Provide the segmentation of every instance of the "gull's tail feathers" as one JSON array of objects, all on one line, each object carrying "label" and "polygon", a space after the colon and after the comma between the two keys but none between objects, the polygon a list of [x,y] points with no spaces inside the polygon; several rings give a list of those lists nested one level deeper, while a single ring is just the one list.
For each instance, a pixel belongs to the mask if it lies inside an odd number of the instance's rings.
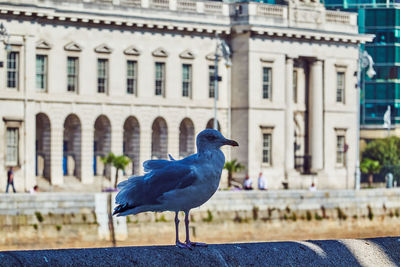
[{"label": "gull's tail feathers", "polygon": [[143,176],[134,176],[125,181],[118,184],[118,188],[120,190],[116,197],[115,202],[120,205],[115,207],[113,214],[123,215],[127,212],[141,205],[143,200],[145,191],[144,188],[144,179],[151,174],[147,174]]}]

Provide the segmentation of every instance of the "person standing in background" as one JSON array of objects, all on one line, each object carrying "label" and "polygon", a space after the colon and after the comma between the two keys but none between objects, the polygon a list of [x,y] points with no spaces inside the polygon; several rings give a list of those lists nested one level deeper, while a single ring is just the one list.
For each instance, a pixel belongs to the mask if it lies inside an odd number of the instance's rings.
[{"label": "person standing in background", "polygon": [[268,188],[267,180],[265,176],[264,176],[262,172],[259,173],[258,182],[258,189],[261,190],[267,190]]},{"label": "person standing in background", "polygon": [[14,186],[14,176],[13,167],[10,167],[7,173],[7,182],[6,193],[8,193],[9,186],[11,185],[13,189],[13,192],[16,193],[16,190]]}]

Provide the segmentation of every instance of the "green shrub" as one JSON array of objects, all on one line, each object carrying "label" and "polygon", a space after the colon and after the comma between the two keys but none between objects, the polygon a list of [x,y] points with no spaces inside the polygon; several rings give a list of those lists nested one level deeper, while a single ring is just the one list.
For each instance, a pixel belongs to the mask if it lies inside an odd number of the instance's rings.
[{"label": "green shrub", "polygon": [[297,216],[295,212],[292,212],[292,217],[290,218],[294,221],[297,221]]},{"label": "green shrub", "polygon": [[43,222],[44,220],[44,219],[41,213],[39,212],[35,212],[35,215],[37,219],[39,222]]},{"label": "green shrub", "polygon": [[347,219],[347,215],[342,211],[340,207],[338,207],[336,208],[337,212],[337,216],[339,219],[340,220],[345,220]]},{"label": "green shrub", "polygon": [[257,206],[254,206],[252,211],[253,213],[253,220],[257,220],[258,219],[258,215],[259,209]]},{"label": "green shrub", "polygon": [[312,216],[311,212],[307,210],[306,215],[306,217],[307,221],[311,221],[312,220]]},{"label": "green shrub", "polygon": [[372,209],[369,205],[367,206],[368,210],[368,218],[371,220],[373,220],[374,216]]},{"label": "green shrub", "polygon": [[210,210],[207,210],[207,218],[203,218],[203,222],[212,222],[213,220],[213,215]]}]

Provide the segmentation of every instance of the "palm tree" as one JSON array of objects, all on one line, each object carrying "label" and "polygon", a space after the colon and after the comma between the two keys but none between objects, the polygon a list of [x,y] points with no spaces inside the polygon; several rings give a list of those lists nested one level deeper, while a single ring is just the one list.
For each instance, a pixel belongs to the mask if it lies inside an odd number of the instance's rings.
[{"label": "palm tree", "polygon": [[360,166],[361,172],[368,174],[368,183],[369,187],[371,187],[373,182],[373,174],[379,173],[381,168],[379,161],[373,160],[369,158],[364,158]]},{"label": "palm tree", "polygon": [[242,170],[246,167],[237,161],[238,160],[234,159],[233,160],[225,162],[224,169],[226,169],[228,172],[228,187],[232,187],[231,186],[233,178],[233,174]]},{"label": "palm tree", "polygon": [[125,169],[130,162],[131,160],[126,156],[122,155],[120,156],[115,156],[112,163],[113,165],[116,169],[116,175],[115,179],[114,188],[117,188],[118,180],[118,176],[119,170],[125,171]]},{"label": "palm tree", "polygon": [[111,163],[112,164],[115,157],[115,156],[111,151],[107,156],[101,157],[101,161],[104,165],[104,169],[103,174],[103,176],[105,171],[107,166],[108,167]]}]

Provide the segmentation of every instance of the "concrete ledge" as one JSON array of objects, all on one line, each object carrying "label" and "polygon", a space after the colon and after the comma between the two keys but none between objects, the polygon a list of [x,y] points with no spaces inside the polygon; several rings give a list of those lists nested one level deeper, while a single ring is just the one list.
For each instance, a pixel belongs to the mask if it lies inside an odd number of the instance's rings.
[{"label": "concrete ledge", "polygon": [[357,239],[314,241],[282,242],[248,243],[212,245],[206,248],[196,248],[192,250],[179,249],[174,246],[130,247],[110,248],[77,249],[55,250],[20,251],[12,251],[0,252],[0,266],[127,266],[397,266],[400,262],[400,237],[387,237],[361,240]]}]

